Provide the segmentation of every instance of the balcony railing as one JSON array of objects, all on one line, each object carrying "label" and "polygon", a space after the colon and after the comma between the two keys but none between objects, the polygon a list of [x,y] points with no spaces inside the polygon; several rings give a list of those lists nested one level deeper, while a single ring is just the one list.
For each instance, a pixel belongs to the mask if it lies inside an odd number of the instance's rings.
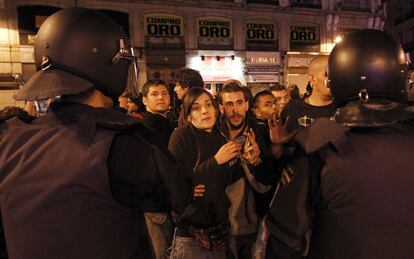
[{"label": "balcony railing", "polygon": [[371,9],[368,7],[364,7],[352,5],[343,5],[341,8],[341,10],[350,11],[367,12],[371,12]]},{"label": "balcony railing", "polygon": [[293,7],[297,7],[308,8],[320,9],[322,8],[321,1],[296,1],[293,3]]}]

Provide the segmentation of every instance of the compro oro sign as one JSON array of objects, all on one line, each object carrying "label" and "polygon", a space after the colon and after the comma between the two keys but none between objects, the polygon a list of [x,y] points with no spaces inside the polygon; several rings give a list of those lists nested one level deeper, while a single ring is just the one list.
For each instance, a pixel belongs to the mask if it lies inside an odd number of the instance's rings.
[{"label": "compro oro sign", "polygon": [[183,37],[184,33],[183,26],[183,18],[180,16],[171,15],[163,14],[148,14],[144,16],[144,20],[145,36],[160,37]]},{"label": "compro oro sign", "polygon": [[245,32],[246,48],[247,50],[268,51],[276,51],[278,48],[277,25],[277,23],[273,22],[250,21],[246,22]]},{"label": "compro oro sign", "polygon": [[305,51],[320,52],[320,29],[319,25],[310,23],[295,23],[290,25],[290,51]]},{"label": "compro oro sign", "polygon": [[218,17],[201,17],[197,19],[198,45],[198,49],[233,49],[233,35],[232,20],[230,19]]},{"label": "compro oro sign", "polygon": [[183,49],[185,44],[184,35],[183,18],[180,16],[164,14],[148,14],[144,16],[145,45],[147,48],[170,49]]}]

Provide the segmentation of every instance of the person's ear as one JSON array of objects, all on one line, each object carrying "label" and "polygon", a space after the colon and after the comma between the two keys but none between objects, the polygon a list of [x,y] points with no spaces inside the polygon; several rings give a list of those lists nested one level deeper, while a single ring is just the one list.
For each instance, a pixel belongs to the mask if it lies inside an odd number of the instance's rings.
[{"label": "person's ear", "polygon": [[219,110],[222,115],[224,115],[224,108],[222,104],[219,104]]},{"label": "person's ear", "polygon": [[254,113],[256,116],[256,117],[260,117],[261,115],[261,113],[259,109],[258,108],[254,108],[254,106],[252,109]]},{"label": "person's ear", "polygon": [[313,86],[315,82],[315,75],[313,74],[309,74],[308,77],[309,83],[310,81],[311,86]]},{"label": "person's ear", "polygon": [[249,109],[249,101],[245,101],[245,111],[247,112]]},{"label": "person's ear", "polygon": [[147,106],[148,105],[148,101],[147,97],[142,97],[142,101],[145,106]]}]

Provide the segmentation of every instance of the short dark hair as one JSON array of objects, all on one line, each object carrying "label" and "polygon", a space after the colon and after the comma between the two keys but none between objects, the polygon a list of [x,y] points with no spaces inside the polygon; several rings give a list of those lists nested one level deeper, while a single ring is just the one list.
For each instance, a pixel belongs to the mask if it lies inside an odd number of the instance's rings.
[{"label": "short dark hair", "polygon": [[[235,82],[231,82],[223,86],[222,90],[219,93],[219,103],[222,104],[222,94],[227,93],[243,92],[244,100],[247,101],[249,100],[249,97],[247,93],[244,89],[244,88],[240,86]],[[248,88],[247,90],[249,91]]]},{"label": "short dark hair", "polygon": [[269,88],[269,90],[270,92],[275,91],[283,91],[283,90],[287,91],[286,87],[284,85],[278,84],[273,84],[275,85],[271,85]]},{"label": "short dark hair", "polygon": [[187,68],[179,70],[176,74],[175,79],[176,83],[179,83],[181,87],[186,88],[200,87],[203,88],[204,86],[204,82],[199,72],[199,71],[188,68]]},{"label": "short dark hair", "polygon": [[196,87],[194,88],[190,88],[187,92],[183,100],[183,109],[185,121],[187,122],[187,119],[191,112],[192,107],[197,98],[201,96],[204,93],[208,95],[212,102],[215,108],[217,114],[218,108],[214,98],[211,93],[204,89],[202,88]]},{"label": "short dark hair", "polygon": [[166,83],[162,80],[157,78],[154,79],[151,79],[146,82],[143,87],[141,91],[143,97],[147,97],[148,96],[149,88],[152,87],[160,85],[166,86],[165,87],[168,92],[168,87]]},{"label": "short dark hair", "polygon": [[269,95],[273,97],[273,95],[270,91],[266,90],[264,90],[256,94],[253,100],[253,107],[255,107],[256,108],[258,103],[259,103],[260,98],[265,96]]}]

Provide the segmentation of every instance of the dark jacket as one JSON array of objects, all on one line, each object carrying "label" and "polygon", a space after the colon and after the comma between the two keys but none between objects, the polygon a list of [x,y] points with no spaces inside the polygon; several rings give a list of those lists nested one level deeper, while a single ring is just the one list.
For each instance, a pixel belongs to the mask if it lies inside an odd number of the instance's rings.
[{"label": "dark jacket", "polygon": [[156,135],[156,137],[160,139],[160,143],[166,147],[168,147],[169,139],[174,129],[174,127],[171,123],[169,119],[159,114],[152,113],[147,111],[144,115],[142,122],[144,125],[154,131]]},{"label": "dark jacket", "polygon": [[[246,175],[238,159],[235,164],[234,162],[230,168],[229,180],[227,186],[226,192],[231,201],[231,206],[229,211],[232,230],[233,235],[242,235],[253,234],[257,232],[259,219],[256,208],[256,204],[254,195],[255,190],[252,184],[247,180]],[[256,166],[248,166],[251,173],[258,182],[269,187],[277,182],[277,177],[278,171],[276,162],[271,154],[270,148],[265,143],[262,136],[254,122],[249,120],[244,128],[239,135],[240,137],[246,131],[248,131],[251,127],[255,133],[257,143],[258,143],[261,153],[260,157],[263,162]],[[229,132],[224,117],[221,122],[221,128],[222,134],[229,138]],[[267,206],[262,204],[260,205]]]},{"label": "dark jacket", "polygon": [[[157,148],[150,143],[150,137],[145,136],[145,129],[134,119],[126,115],[104,109],[77,104],[53,104],[49,114],[28,124],[16,119],[8,120],[1,128],[0,147],[2,151],[0,156],[1,172],[0,187],[1,197],[0,204],[10,258],[152,258],[152,253],[146,230],[142,207],[142,198],[155,192],[154,186],[159,186],[168,181],[166,174],[156,165],[163,155]],[[133,153],[136,159],[130,159],[131,150],[140,150],[141,156]],[[122,157],[121,154],[127,158],[121,161],[113,161],[114,157]],[[185,184],[180,186],[182,194],[186,192]],[[133,174],[125,171],[124,167],[135,172]],[[170,194],[174,188],[168,188]],[[125,143],[131,143],[126,148]]]},{"label": "dark jacket", "polygon": [[414,251],[411,246],[414,241],[414,229],[412,204],[414,204],[414,180],[412,166],[414,139],[414,125],[401,123],[385,127],[369,129],[353,129],[349,131],[337,124],[326,119],[319,119],[297,135],[296,139],[308,156],[304,156],[291,163],[292,172],[283,174],[284,183],[280,189],[266,222],[271,233],[269,244],[273,246],[274,257],[291,255],[285,258],[299,258],[306,247],[305,237],[312,229],[309,258],[414,258]]},{"label": "dark jacket", "polygon": [[[169,120],[161,115],[152,113],[147,111],[144,115],[144,117],[142,121],[143,125],[152,130],[154,134],[153,137],[155,141],[167,149],[170,136],[174,129],[172,125]],[[169,205],[169,201],[166,196],[166,192],[160,188],[157,195],[152,194],[147,196],[143,201],[144,205],[143,206],[145,212],[168,212],[171,210]],[[174,170],[172,165],[165,164],[164,167],[168,170]]]},{"label": "dark jacket", "polygon": [[226,164],[222,165],[218,165],[214,157],[220,147],[226,143],[225,139],[216,128],[211,133],[198,129],[191,125],[188,125],[177,129],[172,133],[169,145],[169,149],[178,161],[190,172],[193,185],[203,184],[207,187],[204,197],[195,199],[193,202],[181,216],[180,226],[191,225],[201,228],[210,227],[228,221],[228,211],[229,203],[225,193],[225,188],[228,176],[228,169]]},{"label": "dark jacket", "polygon": [[262,164],[258,166],[258,170],[263,176],[261,177],[257,176],[258,179],[267,179],[261,181],[273,186],[267,193],[262,193],[255,191],[254,192],[256,208],[256,211],[260,218],[264,217],[268,211],[270,203],[272,199],[278,182],[279,182],[280,174],[282,167],[283,163],[282,163],[271,155],[271,151],[270,149],[272,144],[270,139],[268,122],[265,120],[257,119],[257,127],[256,134],[260,135],[264,141],[265,145],[263,148],[267,149],[266,153],[262,156]]}]

